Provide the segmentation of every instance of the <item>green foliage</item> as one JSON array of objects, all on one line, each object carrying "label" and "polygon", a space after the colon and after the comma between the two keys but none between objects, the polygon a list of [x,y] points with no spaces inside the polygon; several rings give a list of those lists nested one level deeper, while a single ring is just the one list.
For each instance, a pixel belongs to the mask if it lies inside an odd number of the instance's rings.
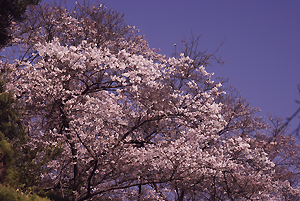
[{"label": "green foliage", "polygon": [[13,172],[9,171],[9,167],[11,166],[13,159],[13,152],[9,143],[6,139],[4,135],[3,135],[1,131],[0,132],[0,179],[2,182],[6,180],[4,179],[11,177],[11,174],[9,174]]},{"label": "green foliage", "polygon": [[50,199],[46,198],[42,198],[35,194],[28,196],[23,194],[23,195],[19,192],[15,192],[17,191],[10,187],[5,187],[0,185],[0,200],[3,201],[50,201]]},{"label": "green foliage", "polygon": [[[14,106],[15,100],[12,93],[8,93],[4,91],[4,85],[7,81],[5,77],[6,72],[2,71],[0,73],[0,184],[3,184],[16,187],[27,192],[37,191],[36,184],[39,178],[39,169],[44,165],[43,161],[38,162],[34,160],[38,154],[37,150],[33,151],[23,146],[26,141],[27,136],[25,132],[25,128],[22,124],[20,119],[21,113],[21,109]],[[5,187],[0,186],[0,200],[3,201],[7,200],[11,201],[18,200],[32,201],[47,200],[49,199],[43,199],[35,195],[29,197],[16,192],[13,188]],[[47,148],[45,160],[46,159],[54,155],[59,153],[59,146],[55,147]]]},{"label": "green foliage", "polygon": [[36,187],[39,181],[39,175],[42,173],[44,164],[54,157],[58,157],[62,151],[59,143],[55,146],[43,147],[39,149],[32,150],[28,147],[25,144],[28,138],[25,127],[20,120],[22,109],[15,106],[17,100],[13,97],[13,93],[7,93],[4,89],[4,85],[7,81],[6,77],[7,71],[2,70],[0,73],[0,183],[5,184],[19,188],[25,191],[39,191]]},{"label": "green foliage", "polygon": [[33,5],[37,4],[41,1],[39,0],[0,0],[0,14],[1,12],[0,19],[0,46],[1,46],[5,45],[10,38],[7,29],[11,24],[12,19],[13,20],[17,21],[21,21],[25,18],[24,14],[28,5]]},{"label": "green foliage", "polygon": [[12,166],[13,162],[13,158],[14,153],[12,149],[11,145],[8,140],[13,139],[16,134],[18,133],[16,128],[14,124],[11,120],[16,120],[16,115],[13,110],[12,105],[14,101],[11,93],[5,93],[3,87],[4,84],[6,80],[4,76],[6,74],[3,72],[1,72],[0,89],[0,177],[1,183],[10,183],[9,180],[14,181],[13,177],[14,173]]},{"label": "green foliage", "polygon": [[16,159],[20,158],[21,153],[20,152],[20,145],[24,143],[26,139],[26,135],[24,127],[21,123],[19,116],[20,116],[20,108],[14,107],[15,100],[12,93],[8,93],[4,91],[4,84],[7,82],[6,75],[7,72],[2,69],[0,73],[0,183],[10,184],[14,186],[17,185],[18,179],[17,180],[18,171],[15,165],[18,160]]},{"label": "green foliage", "polygon": [[23,125],[22,125],[19,117],[20,115],[20,108],[16,108],[15,109],[14,104],[16,101],[13,96],[13,92],[7,93],[4,89],[4,85],[7,81],[6,76],[8,70],[6,70],[2,69],[0,73],[0,130],[5,136],[6,137],[11,140],[15,138],[20,138],[21,136],[25,136]]},{"label": "green foliage", "polygon": [[10,145],[5,138],[5,137],[2,133],[1,131],[0,134],[0,153],[7,157],[10,160],[12,160],[12,151]]},{"label": "green foliage", "polygon": [[25,140],[24,137],[25,136],[24,129],[19,118],[19,108],[14,108],[13,105],[15,101],[13,97],[12,93],[4,93],[1,85],[0,92],[0,130],[4,135],[6,137],[11,140],[15,138],[18,138],[23,141]]}]

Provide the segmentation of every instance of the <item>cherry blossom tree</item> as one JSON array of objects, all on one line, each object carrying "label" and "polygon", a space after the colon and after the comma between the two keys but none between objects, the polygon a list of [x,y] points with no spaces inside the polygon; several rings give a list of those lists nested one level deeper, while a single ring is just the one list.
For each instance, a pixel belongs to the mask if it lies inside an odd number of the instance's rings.
[{"label": "cherry blossom tree", "polygon": [[[219,133],[221,137],[227,139],[231,136],[239,136],[244,139],[248,138],[252,138],[251,146],[256,149],[259,148],[263,149],[268,155],[268,157],[274,164],[273,171],[277,173],[274,175],[273,180],[288,181],[294,188],[298,187],[300,179],[299,175],[300,171],[299,166],[300,162],[298,157],[300,154],[300,150],[299,145],[295,137],[288,133],[288,122],[297,115],[298,111],[284,123],[280,117],[269,117],[265,120],[255,115],[259,110],[258,108],[251,108],[249,103],[240,96],[239,92],[231,86],[229,87],[221,87],[228,93],[220,95],[216,101],[223,104],[222,111],[222,115],[227,123]],[[219,50],[220,46],[213,54],[205,54],[206,51],[202,52],[198,50],[198,45],[200,37],[194,37],[192,34],[189,40],[182,40],[183,47],[181,50],[185,56],[190,56],[193,60],[193,65],[201,65],[210,66],[212,59],[221,64],[225,63],[220,58],[213,55]],[[289,200],[299,200],[299,196],[289,192],[290,191],[285,191],[282,199]],[[218,77],[221,83],[227,82],[228,81]],[[234,179],[233,183],[237,184],[238,179]],[[216,200],[222,199],[219,196],[215,197]],[[175,48],[175,56],[178,55]]]},{"label": "cherry blossom tree", "polygon": [[[19,58],[11,62],[3,63],[1,67],[13,69],[6,87],[8,91],[13,91],[24,109],[24,122],[28,127],[29,142],[25,146],[37,151],[34,160],[37,164],[44,164],[39,170],[35,170],[39,177],[39,188],[59,194],[63,197],[72,200],[249,200],[281,200],[292,196],[297,197],[300,192],[297,185],[293,185],[287,178],[278,176],[275,149],[271,150],[269,145],[263,146],[267,141],[259,131],[266,129],[266,124],[254,116],[256,109],[250,108],[245,100],[226,94],[221,82],[216,82],[196,58],[190,58],[184,52],[174,57],[166,57],[149,48],[145,38],[137,35],[133,27],[124,25],[121,14],[105,9],[102,5],[91,7],[79,5],[72,11],[57,6],[41,5],[29,10],[31,16],[36,16],[14,26],[11,31],[14,35],[14,39],[7,50],[12,52],[19,50]],[[48,154],[52,151],[60,154]]]}]

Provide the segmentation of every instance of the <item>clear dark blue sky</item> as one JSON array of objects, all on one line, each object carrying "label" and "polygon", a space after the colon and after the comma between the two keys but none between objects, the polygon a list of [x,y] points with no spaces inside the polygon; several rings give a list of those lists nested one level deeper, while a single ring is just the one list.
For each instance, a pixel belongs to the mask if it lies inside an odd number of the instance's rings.
[{"label": "clear dark blue sky", "polygon": [[[259,114],[263,116],[267,114],[277,115],[287,118],[300,106],[295,103],[296,99],[300,100],[300,96],[297,92],[297,86],[300,82],[300,1],[294,0],[253,0],[249,1],[243,0],[149,0],[104,0],[100,2],[107,7],[125,14],[125,21],[139,29],[148,41],[151,48],[157,48],[161,49],[160,53],[168,55],[172,54],[174,42],[178,44],[183,37],[189,37],[192,29],[194,35],[201,35],[200,49],[213,52],[225,38],[225,42],[217,54],[227,61],[223,66],[217,65],[208,68],[208,72],[214,72],[218,76],[229,78],[229,83],[238,89],[244,97],[250,102],[252,106],[258,107],[263,111]],[[73,0],[66,0],[71,5],[75,4]],[[291,123],[297,124],[298,118]],[[50,2],[50,0],[45,0],[41,2]],[[90,4],[96,1],[90,0]]]}]

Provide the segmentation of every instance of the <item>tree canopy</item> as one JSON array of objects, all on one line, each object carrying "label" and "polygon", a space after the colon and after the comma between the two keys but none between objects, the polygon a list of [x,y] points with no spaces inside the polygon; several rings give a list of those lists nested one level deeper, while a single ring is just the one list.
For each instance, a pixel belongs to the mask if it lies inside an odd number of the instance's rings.
[{"label": "tree canopy", "polygon": [[22,171],[34,173],[36,177],[25,183],[26,187],[34,187],[42,193],[56,195],[68,200],[249,200],[300,200],[298,159],[299,147],[294,138],[284,131],[280,118],[271,118],[272,126],[268,125],[264,120],[255,116],[258,109],[250,107],[248,102],[233,90],[222,86],[222,81],[213,80],[205,67],[214,56],[197,53],[193,48],[197,41],[192,39],[181,53],[171,57],[164,56],[149,47],[143,36],[137,34],[134,28],[124,23],[122,15],[101,5],[91,6],[77,4],[74,10],[45,4],[32,7],[27,12],[31,17],[12,26],[13,41],[6,51],[18,50],[18,59],[0,63],[3,69],[11,69],[8,82],[5,86],[7,91],[13,92],[18,101],[15,105],[24,109],[21,122],[28,127],[28,140],[20,152],[32,162]]}]

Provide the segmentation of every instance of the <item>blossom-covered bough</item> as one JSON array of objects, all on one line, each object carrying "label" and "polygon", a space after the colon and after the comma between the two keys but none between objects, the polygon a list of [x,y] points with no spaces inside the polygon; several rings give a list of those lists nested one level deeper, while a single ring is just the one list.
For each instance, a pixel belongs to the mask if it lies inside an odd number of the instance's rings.
[{"label": "blossom-covered bough", "polygon": [[[39,187],[47,191],[52,191],[72,200],[226,200],[278,200],[299,195],[299,189],[286,180],[276,179],[275,162],[270,160],[268,151],[250,134],[239,133],[250,128],[263,128],[261,122],[253,117],[251,110],[241,102],[229,103],[221,83],[215,83],[203,66],[195,65],[194,60],[183,54],[175,58],[164,56],[149,48],[143,37],[136,35],[131,27],[120,25],[121,16],[101,6],[91,8],[78,5],[73,13],[60,7],[46,6],[31,8],[30,15],[42,15],[42,18],[31,18],[23,24],[15,25],[13,46],[20,48],[20,59],[6,65],[12,69],[11,80],[7,85],[7,90],[12,90],[25,108],[24,121],[29,128],[29,141],[26,146],[37,151],[36,161],[45,161],[39,172]],[[51,149],[60,153],[50,158],[46,155]]]}]

